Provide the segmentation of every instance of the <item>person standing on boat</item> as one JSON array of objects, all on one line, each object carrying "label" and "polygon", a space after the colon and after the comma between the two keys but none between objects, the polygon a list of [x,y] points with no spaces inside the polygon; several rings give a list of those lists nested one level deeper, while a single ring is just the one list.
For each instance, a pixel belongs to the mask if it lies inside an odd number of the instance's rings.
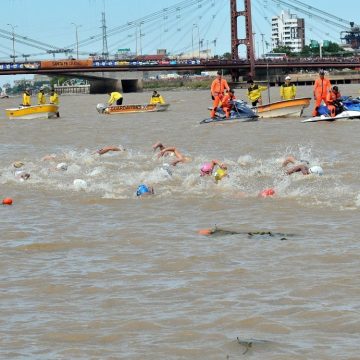
[{"label": "person standing on boat", "polygon": [[150,102],[150,104],[165,104],[164,98],[156,91],[154,89]]},{"label": "person standing on boat", "polygon": [[326,102],[327,108],[329,109],[331,118],[332,117],[334,117],[338,114],[343,111],[343,107],[340,100],[341,98],[341,94],[339,91],[338,86],[333,86],[333,88],[331,89],[327,95]]},{"label": "person standing on boat", "polygon": [[233,101],[237,99],[236,98],[234,94],[234,90],[230,89],[228,90],[222,101],[222,107],[225,113],[226,117],[226,118],[230,118],[230,112],[233,106]]},{"label": "person standing on boat", "polygon": [[122,105],[123,99],[123,97],[121,93],[119,92],[110,92],[107,94],[111,96],[110,97],[108,101],[109,106],[111,106],[116,100],[116,105]]},{"label": "person standing on boat", "polygon": [[31,98],[30,89],[28,88],[26,88],[23,94],[23,97],[22,106],[31,106]]},{"label": "person standing on boat", "polygon": [[51,89],[50,96],[50,104],[59,105],[59,97],[57,93],[56,93],[54,89]]},{"label": "person standing on boat", "polygon": [[319,73],[319,78],[315,80],[313,92],[315,102],[315,106],[312,113],[313,117],[318,115],[318,109],[322,102],[323,100],[326,104],[326,98],[328,93],[331,89],[331,83],[329,79],[325,78],[325,74],[324,70],[320,70]]},{"label": "person standing on boat", "polygon": [[291,81],[291,77],[290,76],[286,76],[285,79],[285,83],[281,85],[280,90],[280,94],[281,100],[290,100],[295,99],[296,95],[296,86],[289,81]]},{"label": "person standing on boat", "polygon": [[222,72],[218,70],[217,74],[217,78],[212,82],[211,87],[211,97],[213,101],[213,106],[210,115],[211,118],[214,119],[217,108],[221,102],[224,96],[224,92],[225,90],[229,91],[231,89],[230,88],[226,80],[222,78]]},{"label": "person standing on boat", "polygon": [[39,92],[37,96],[38,100],[38,105],[41,105],[46,104],[46,99],[44,91],[44,88],[42,87],[41,86]]},{"label": "person standing on boat", "polygon": [[253,107],[254,107],[258,105],[262,105],[262,101],[261,92],[267,89],[267,87],[254,84],[254,82],[251,78],[248,82],[250,86],[249,85],[248,92],[248,97]]}]

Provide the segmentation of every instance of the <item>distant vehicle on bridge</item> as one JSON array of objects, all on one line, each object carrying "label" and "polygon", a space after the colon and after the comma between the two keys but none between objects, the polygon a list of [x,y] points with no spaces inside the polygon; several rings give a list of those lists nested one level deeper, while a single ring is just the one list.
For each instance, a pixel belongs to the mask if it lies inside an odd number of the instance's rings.
[{"label": "distant vehicle on bridge", "polygon": [[283,60],[287,59],[287,54],[285,53],[268,53],[264,54],[264,56],[265,59],[278,60]]}]

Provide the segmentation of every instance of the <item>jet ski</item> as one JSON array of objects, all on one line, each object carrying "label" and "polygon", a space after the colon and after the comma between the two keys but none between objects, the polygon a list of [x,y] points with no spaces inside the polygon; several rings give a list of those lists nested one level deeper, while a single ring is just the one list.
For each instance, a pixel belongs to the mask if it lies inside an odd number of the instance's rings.
[{"label": "jet ski", "polygon": [[343,106],[342,111],[338,113],[335,117],[331,117],[330,114],[329,110],[326,105],[321,105],[318,109],[318,116],[307,119],[300,121],[303,123],[313,122],[326,121],[345,120],[360,119],[360,111],[352,110],[348,109],[343,103]]},{"label": "jet ski", "polygon": [[342,96],[341,99],[341,101],[346,110],[356,111],[360,111],[360,97],[354,98],[353,98],[350,96]]},{"label": "jet ski", "polygon": [[200,124],[212,123],[216,123],[220,122],[222,123],[237,122],[243,122],[258,121],[258,116],[254,112],[247,104],[247,103],[241,100],[233,100],[232,103],[233,107],[230,113],[230,117],[226,118],[225,112],[219,107],[215,114],[215,118],[207,118],[201,121]]}]

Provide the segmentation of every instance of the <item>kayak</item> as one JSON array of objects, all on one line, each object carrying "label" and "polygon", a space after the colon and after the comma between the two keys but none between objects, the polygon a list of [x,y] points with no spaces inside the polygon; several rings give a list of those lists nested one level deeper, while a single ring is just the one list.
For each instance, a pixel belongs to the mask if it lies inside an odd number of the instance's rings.
[{"label": "kayak", "polygon": [[170,104],[136,104],[122,105],[108,106],[104,104],[97,104],[96,108],[99,113],[107,115],[120,114],[138,113],[151,112],[157,112],[166,111]]},{"label": "kayak", "polygon": [[244,101],[240,100],[233,100],[232,105],[233,103],[233,108],[230,112],[230,117],[226,118],[225,114],[222,108],[218,108],[215,114],[215,118],[207,118],[201,121],[200,124],[213,123],[217,123],[244,122],[248,122],[257,121],[259,117],[254,112]]}]

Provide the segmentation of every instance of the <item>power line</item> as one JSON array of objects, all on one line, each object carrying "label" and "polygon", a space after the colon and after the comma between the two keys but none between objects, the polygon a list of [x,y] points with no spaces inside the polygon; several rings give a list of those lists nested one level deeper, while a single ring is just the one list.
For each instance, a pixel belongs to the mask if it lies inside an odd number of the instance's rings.
[{"label": "power line", "polygon": [[[145,23],[158,21],[163,15],[165,10],[168,14],[176,13],[178,7],[182,9],[193,6],[208,2],[212,0],[187,0],[177,3],[172,6],[155,12],[138,19],[116,27],[112,28],[107,31],[107,37],[110,37],[127,30],[136,29],[140,23],[145,24]],[[103,36],[102,34],[98,34],[90,37],[79,42],[79,46],[84,46],[89,45],[100,40]],[[75,45],[73,44],[66,47],[72,47]]]},{"label": "power line", "polygon": [[339,22],[344,23],[348,25],[350,24],[350,21],[340,18],[334,15],[319,9],[307,4],[302,2],[298,0],[292,0],[292,2],[296,3],[309,9],[310,10],[315,11],[313,12],[321,13],[325,16],[329,18],[331,18],[338,21]]},{"label": "power line", "polygon": [[[306,15],[319,19],[324,22],[331,25],[338,27],[344,30],[349,30],[347,29],[349,28],[344,25],[342,25],[332,20],[328,19],[309,11],[303,9],[296,6],[291,3],[281,0],[271,0],[274,2],[284,5],[288,6],[290,8],[300,12]],[[291,0],[295,2],[297,1],[293,0]]]}]

